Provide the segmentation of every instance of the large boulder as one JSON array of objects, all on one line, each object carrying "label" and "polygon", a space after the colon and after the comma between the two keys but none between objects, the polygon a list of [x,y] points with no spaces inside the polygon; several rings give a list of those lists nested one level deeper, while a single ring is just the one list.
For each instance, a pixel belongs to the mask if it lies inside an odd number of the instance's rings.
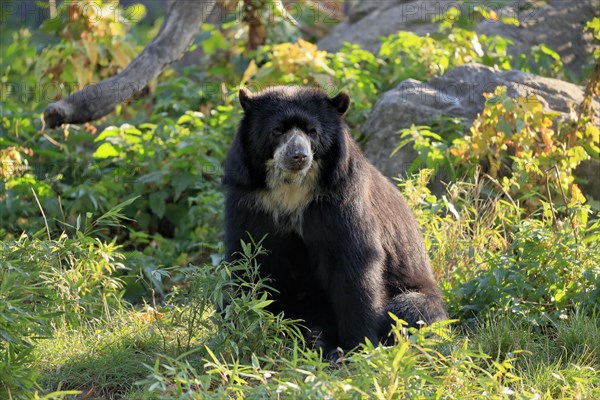
[{"label": "large boulder", "polygon": [[[545,111],[559,112],[563,118],[570,118],[572,109],[582,102],[584,94],[584,88],[564,81],[542,77],[518,71],[500,71],[478,64],[468,64],[453,69],[442,76],[436,77],[425,83],[411,79],[405,80],[393,89],[383,94],[374,106],[363,126],[363,132],[367,138],[365,149],[366,156],[387,176],[394,177],[405,172],[417,155],[408,145],[390,158],[391,151],[400,143],[400,130],[415,125],[431,125],[441,116],[463,118],[466,129],[483,109],[485,101],[483,93],[493,92],[497,86],[506,86],[508,96],[536,96],[543,104]],[[589,162],[580,168],[587,182],[584,186],[585,192],[600,200],[600,165],[596,162]],[[599,105],[596,101],[596,120],[600,121]]]},{"label": "large boulder", "polygon": [[542,43],[557,51],[569,71],[579,75],[586,64],[586,54],[590,53],[593,46],[592,34],[583,34],[584,25],[595,16],[600,16],[600,8],[597,0],[548,0],[537,8],[534,2],[508,2],[505,8],[495,8],[492,3],[460,2],[453,0],[374,0],[351,3],[348,20],[339,24],[318,42],[318,48],[332,52],[339,50],[345,41],[358,44],[370,51],[377,52],[380,46],[380,38],[401,31],[410,31],[420,35],[436,32],[439,24],[431,22],[433,17],[441,16],[451,8],[459,6],[463,15],[472,15],[474,5],[483,6],[495,11],[497,16],[515,18],[521,22],[519,26],[500,23],[496,20],[483,20],[477,24],[476,31],[480,34],[501,36],[516,42],[508,50],[511,55],[527,54],[532,46]]}]

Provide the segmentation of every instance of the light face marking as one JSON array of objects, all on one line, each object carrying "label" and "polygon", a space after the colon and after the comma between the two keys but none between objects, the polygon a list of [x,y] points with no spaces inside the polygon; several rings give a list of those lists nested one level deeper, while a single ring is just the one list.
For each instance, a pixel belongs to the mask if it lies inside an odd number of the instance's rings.
[{"label": "light face marking", "polygon": [[[319,167],[313,156],[310,139],[301,130],[294,128],[290,133],[290,137],[278,146],[274,153],[273,158],[267,161],[266,166],[267,175],[266,182],[268,188],[258,195],[258,202],[262,208],[273,216],[275,222],[282,231],[295,231],[302,235],[302,213],[315,196]],[[293,147],[306,149],[308,158],[306,167],[299,170],[288,169],[289,161],[285,156]]]}]

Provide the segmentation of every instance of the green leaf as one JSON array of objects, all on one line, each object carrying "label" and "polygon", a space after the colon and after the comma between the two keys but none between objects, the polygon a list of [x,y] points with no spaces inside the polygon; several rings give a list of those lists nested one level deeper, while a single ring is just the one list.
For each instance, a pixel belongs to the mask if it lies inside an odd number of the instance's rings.
[{"label": "green leaf", "polygon": [[588,159],[588,155],[585,150],[586,149],[582,146],[574,146],[567,151],[568,156],[569,156],[570,165],[573,169],[574,168],[582,161]]},{"label": "green leaf", "polygon": [[93,157],[97,159],[103,159],[113,157],[115,157],[119,155],[119,153],[114,147],[111,143],[103,143],[103,144],[99,146],[97,150],[94,152]]},{"label": "green leaf", "polygon": [[158,171],[154,171],[142,176],[138,178],[138,182],[143,183],[154,183],[161,182],[163,177],[165,177],[168,173],[168,171],[160,170]]},{"label": "green leaf", "polygon": [[97,138],[93,141],[98,142],[103,140],[106,138],[115,136],[119,135],[120,131],[119,127],[114,126],[110,126],[106,128],[96,137]]},{"label": "green leaf", "polygon": [[183,173],[178,173],[173,179],[171,183],[175,191],[174,196],[174,201],[177,201],[182,192],[190,186],[196,179],[196,177],[189,173],[185,172]]},{"label": "green leaf", "polygon": [[252,365],[255,370],[259,370],[260,369],[260,365],[259,361],[257,357],[253,352],[251,356],[251,361]]},{"label": "green leaf", "polygon": [[156,129],[157,125],[152,123],[143,123],[139,125],[140,130],[141,129],[153,131]]},{"label": "green leaf", "polygon": [[515,123],[516,125],[516,132],[519,133],[524,129],[526,125],[525,121],[521,119],[517,119]]},{"label": "green leaf", "polygon": [[0,330],[0,337],[5,341],[11,343],[24,344],[24,342],[19,339],[11,334],[11,333],[5,330],[1,329]]},{"label": "green leaf", "polygon": [[509,25],[520,26],[520,23],[518,19],[511,17],[502,17],[501,20],[502,23],[505,24]]},{"label": "green leaf", "polygon": [[560,60],[560,56],[558,53],[547,46],[543,44],[540,44],[539,47],[542,53],[548,55],[555,60]]},{"label": "green leaf", "polygon": [[210,55],[218,50],[223,49],[227,49],[228,45],[226,40],[222,33],[213,26],[209,24],[204,24],[202,30],[206,32],[210,32],[210,36],[201,42],[202,47],[205,55]]},{"label": "green leaf", "polygon": [[164,215],[166,207],[165,201],[168,196],[168,193],[164,191],[158,191],[150,194],[149,199],[149,205],[151,210],[158,218],[162,218]]},{"label": "green leaf", "polygon": [[182,116],[178,119],[177,124],[178,125],[192,121],[192,117],[190,115],[186,114],[182,115],[180,115]]},{"label": "green leaf", "polygon": [[506,134],[507,137],[511,137],[513,133],[512,130],[511,124],[506,120],[505,119],[501,119],[498,123],[497,125],[497,129],[502,132]]},{"label": "green leaf", "polygon": [[254,304],[252,308],[255,310],[263,309],[265,308],[272,303],[273,303],[273,300],[262,300],[264,301],[259,301]]}]

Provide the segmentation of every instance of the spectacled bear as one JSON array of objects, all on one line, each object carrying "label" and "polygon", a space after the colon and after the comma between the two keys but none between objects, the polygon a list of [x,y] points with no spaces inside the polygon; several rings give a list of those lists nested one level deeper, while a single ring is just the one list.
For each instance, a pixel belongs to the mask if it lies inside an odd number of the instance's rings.
[{"label": "spectacled bear", "polygon": [[447,319],[445,304],[433,276],[420,229],[398,189],[370,164],[344,126],[342,118],[350,106],[349,96],[342,92],[331,99],[320,89],[278,86],[253,94],[243,88],[238,94],[244,114],[226,160],[223,181],[226,192],[225,219],[225,257],[228,262],[241,250],[240,239],[248,240],[248,234],[257,240],[266,235],[263,246],[269,252],[259,259],[261,275],[270,277],[270,284],[276,291],[271,310],[291,318],[304,320],[314,345],[327,354],[336,348],[351,349],[367,338],[376,343],[388,336],[392,322],[389,311],[414,326],[421,320],[427,323]]}]

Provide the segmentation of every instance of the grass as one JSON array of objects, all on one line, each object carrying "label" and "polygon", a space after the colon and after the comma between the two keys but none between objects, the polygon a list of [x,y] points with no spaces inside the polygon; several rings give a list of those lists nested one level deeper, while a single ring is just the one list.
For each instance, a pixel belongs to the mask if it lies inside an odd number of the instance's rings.
[{"label": "grass", "polygon": [[497,360],[513,358],[514,373],[521,378],[519,384],[515,386],[515,391],[523,394],[527,393],[536,394],[543,398],[578,399],[597,398],[600,394],[600,343],[597,336],[600,331],[600,319],[595,316],[587,316],[577,312],[556,324],[551,331],[542,332],[529,326],[519,318],[506,316],[498,320],[490,320],[480,326],[471,334],[473,345],[477,346]]},{"label": "grass", "polygon": [[193,315],[193,310],[184,310],[180,307],[172,306],[168,315],[157,312],[151,307],[136,312],[123,307],[107,319],[95,320],[72,327],[64,323],[53,328],[52,337],[38,342],[33,351],[33,360],[32,367],[40,373],[40,384],[47,391],[77,390],[91,398],[121,398],[130,396],[141,389],[135,384],[149,375],[156,360],[160,357],[178,357],[191,346],[200,346],[210,340],[209,332],[195,327],[191,337],[187,327],[180,323],[181,313],[189,311]]},{"label": "grass", "polygon": [[63,327],[55,329],[52,339],[40,341],[34,352],[35,360],[33,367],[42,373],[41,385],[52,390],[78,390],[90,395],[101,397],[119,397],[131,391],[134,387],[135,382],[145,377],[148,373],[148,368],[144,365],[152,365],[157,353],[175,354],[174,350],[163,346],[163,340],[153,323],[123,313],[110,321],[98,321],[73,329]]},{"label": "grass", "polygon": [[464,333],[456,326],[445,339],[431,340],[420,334],[390,347],[366,345],[363,350],[350,355],[342,366],[333,366],[320,360],[319,355],[295,343],[282,353],[267,348],[272,338],[264,337],[267,349],[264,354],[253,354],[245,361],[206,350],[219,331],[215,328],[195,333],[193,351],[188,354],[182,340],[185,330],[172,323],[176,309],[158,319],[145,312],[117,314],[111,321],[95,321],[75,330],[56,326],[51,339],[40,340],[34,351],[35,361],[32,366],[40,371],[43,391],[78,390],[87,398],[197,398],[227,396],[236,397],[353,398],[477,398],[486,394],[494,398],[523,398],[574,399],[597,398],[600,393],[600,319],[577,313],[556,325],[550,336],[530,327],[520,319],[506,315],[501,318],[484,322]]}]

